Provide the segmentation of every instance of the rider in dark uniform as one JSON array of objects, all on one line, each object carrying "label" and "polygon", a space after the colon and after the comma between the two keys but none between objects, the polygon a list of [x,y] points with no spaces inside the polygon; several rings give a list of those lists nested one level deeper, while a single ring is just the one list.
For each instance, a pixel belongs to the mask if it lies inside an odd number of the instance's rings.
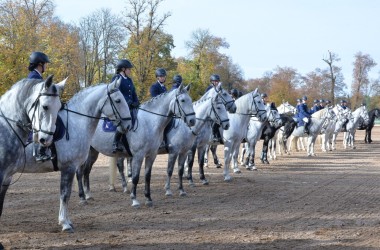
[{"label": "rider in dark uniform", "polygon": [[321,109],[320,106],[320,102],[319,100],[315,100],[313,101],[314,105],[310,110],[309,113],[312,114],[320,110]]},{"label": "rider in dark uniform", "polygon": [[231,89],[230,93],[233,99],[236,100],[239,98],[239,91],[236,89]]},{"label": "rider in dark uniform", "polygon": [[173,77],[173,81],[171,90],[177,89],[181,84],[182,82],[182,76],[178,74]]},{"label": "rider in dark uniform", "polygon": [[155,97],[165,92],[167,92],[167,90],[164,84],[166,81],[166,70],[162,68],[158,68],[155,73],[157,80],[155,83],[154,82],[150,88],[150,91],[151,97]]},{"label": "rider in dark uniform", "polygon": [[302,102],[299,106],[299,119],[300,125],[304,125],[304,133],[308,134],[309,132],[309,127],[311,115],[308,110],[307,103],[307,96],[303,96],[302,98]]},{"label": "rider in dark uniform", "polygon": [[[42,74],[45,72],[47,63],[51,63],[47,55],[42,52],[37,51],[32,53],[30,56],[29,64],[28,68],[30,72],[27,77],[29,79],[39,79],[43,80]],[[53,157],[46,152],[47,148],[40,144],[39,143],[39,147],[38,152],[36,156],[36,161],[39,162],[50,160]]]},{"label": "rider in dark uniform", "polygon": [[261,96],[262,100],[264,105],[266,105],[268,101],[268,95],[266,93],[262,93]]},{"label": "rider in dark uniform", "polygon": [[[126,59],[122,59],[117,62],[116,69],[116,73],[113,77],[111,81],[112,82],[121,78],[121,82],[119,88],[125,99],[129,107],[131,113],[132,121],[132,127],[134,124],[137,111],[140,104],[136,92],[135,87],[131,78],[130,77],[131,70],[133,67],[132,63]],[[116,130],[113,145],[113,153],[116,153],[118,151],[123,151],[123,149],[120,142],[123,134]]]},{"label": "rider in dark uniform", "polygon": [[[222,143],[223,145],[222,137],[221,139],[220,130],[219,132],[220,125],[216,123],[214,123],[212,128],[213,136],[213,142],[216,143]],[[205,93],[211,89],[216,87],[219,84],[220,80],[220,76],[216,74],[212,74],[210,77],[210,84],[206,89]]]}]

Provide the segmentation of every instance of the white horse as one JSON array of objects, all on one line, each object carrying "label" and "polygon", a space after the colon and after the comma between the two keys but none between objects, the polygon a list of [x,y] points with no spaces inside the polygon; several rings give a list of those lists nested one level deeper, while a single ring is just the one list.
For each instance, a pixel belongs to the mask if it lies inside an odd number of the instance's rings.
[{"label": "white horse", "polygon": [[349,147],[350,147],[355,150],[356,146],[354,144],[355,139],[355,135],[356,129],[357,129],[359,124],[358,123],[360,117],[363,118],[364,122],[367,123],[369,122],[369,117],[368,112],[365,106],[362,106],[352,112],[352,115],[349,120],[346,126],[346,132],[344,132],[343,141],[343,145],[346,150],[348,146]]},{"label": "white horse", "polygon": [[234,101],[237,107],[237,111],[233,114],[229,113],[228,114],[230,121],[230,126],[229,130],[223,131],[224,151],[224,169],[223,173],[225,181],[230,181],[232,178],[229,173],[230,163],[233,158],[233,169],[234,173],[240,173],[237,159],[239,154],[239,150],[242,140],[246,136],[249,122],[251,117],[254,116],[258,117],[259,121],[265,121],[267,117],[265,106],[262,101],[260,94],[257,89],[256,90],[246,94]]},{"label": "white horse", "polygon": [[132,157],[132,187],[131,192],[132,206],[138,208],[140,204],[136,197],[136,191],[139,180],[141,168],[145,159],[145,194],[146,200],[145,205],[150,206],[154,205],[151,198],[150,185],[151,175],[153,164],[158,152],[160,145],[163,140],[163,136],[164,130],[174,116],[179,117],[189,126],[194,126],[196,121],[191,98],[188,93],[190,86],[185,87],[181,84],[178,89],[162,94],[151,99],[140,106],[134,128],[126,134],[125,148],[122,152],[112,153],[113,137],[114,133],[107,133],[103,132],[99,124],[92,140],[90,154],[83,169],[81,168],[81,172],[77,171],[78,185],[80,197],[84,201],[88,195],[84,192],[90,193],[90,190],[84,191],[82,183],[83,171],[90,171],[92,166],[98,157],[99,152],[108,156],[115,157]]},{"label": "white horse", "polygon": [[320,138],[321,136],[321,150],[324,152],[331,151],[336,149],[335,140],[333,140],[333,138],[334,134],[336,139],[336,135],[340,132],[343,125],[346,121],[347,119],[345,115],[339,110],[335,108],[332,109],[333,114],[331,118],[326,120],[325,124],[322,128]]},{"label": "white horse", "polygon": [[[326,119],[327,119],[332,116],[332,115],[328,108],[324,108],[312,114],[312,115],[309,122],[310,122],[309,129],[309,134],[305,134],[304,131],[304,126],[301,126],[297,128],[293,131],[292,135],[290,138],[290,144],[292,144],[293,140],[295,143],[297,139],[307,137],[308,141],[307,142],[307,155],[310,156],[317,156],[314,152],[314,146],[316,139],[320,132],[322,128],[322,126]],[[296,144],[292,146],[296,147]]]},{"label": "white horse", "polygon": [[244,143],[244,147],[242,151],[241,159],[244,159],[245,152],[247,152],[247,161],[241,161],[242,163],[245,162],[248,164],[244,164],[247,170],[256,170],[255,161],[254,163],[255,153],[255,148],[256,144],[261,137],[263,129],[266,123],[276,127],[281,126],[282,122],[280,118],[280,115],[273,102],[266,105],[267,120],[263,122],[259,121],[258,117],[252,117],[249,122],[247,133],[245,138],[247,143]]}]

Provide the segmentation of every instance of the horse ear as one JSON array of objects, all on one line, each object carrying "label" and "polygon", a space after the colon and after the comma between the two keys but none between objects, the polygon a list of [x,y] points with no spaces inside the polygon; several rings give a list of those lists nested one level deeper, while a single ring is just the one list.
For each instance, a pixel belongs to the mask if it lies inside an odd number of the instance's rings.
[{"label": "horse ear", "polygon": [[121,76],[120,78],[116,78],[114,81],[109,84],[109,86],[112,90],[113,89],[119,88],[119,87],[121,83]]},{"label": "horse ear", "polygon": [[191,87],[191,83],[184,88],[189,92]]},{"label": "horse ear", "polygon": [[254,92],[254,94],[257,94],[258,90],[258,88],[256,88]]},{"label": "horse ear", "polygon": [[55,75],[49,75],[45,81],[45,85],[44,85],[46,90],[50,88],[50,87],[53,83],[53,76]]},{"label": "horse ear", "polygon": [[182,92],[184,88],[184,84],[182,83],[181,83],[177,90],[179,91],[176,93],[181,93]]},{"label": "horse ear", "polygon": [[59,95],[61,95],[63,93],[66,82],[68,78],[67,76],[64,80],[56,84],[56,86],[58,89]]}]

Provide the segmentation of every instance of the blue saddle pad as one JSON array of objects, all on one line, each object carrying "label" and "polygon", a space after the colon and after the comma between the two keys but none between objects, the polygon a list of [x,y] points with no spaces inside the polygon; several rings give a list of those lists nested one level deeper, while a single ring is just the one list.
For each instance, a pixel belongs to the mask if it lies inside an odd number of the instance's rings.
[{"label": "blue saddle pad", "polygon": [[[53,142],[54,142],[58,141],[62,139],[66,132],[66,129],[62,120],[58,114],[56,122],[56,129],[53,136]],[[33,142],[33,132],[30,132],[28,136],[28,138],[27,142],[29,143]]]},{"label": "blue saddle pad", "polygon": [[112,122],[113,121],[107,120],[109,119],[105,119],[103,122],[102,127],[103,131],[106,132],[115,132],[117,128]]}]

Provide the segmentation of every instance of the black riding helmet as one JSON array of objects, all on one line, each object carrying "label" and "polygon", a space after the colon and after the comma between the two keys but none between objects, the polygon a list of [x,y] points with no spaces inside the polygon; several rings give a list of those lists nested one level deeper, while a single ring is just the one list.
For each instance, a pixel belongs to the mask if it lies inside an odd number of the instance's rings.
[{"label": "black riding helmet", "polygon": [[173,79],[173,83],[178,83],[178,84],[182,83],[182,79],[181,75],[178,74],[174,76]]},{"label": "black riding helmet", "polygon": [[166,70],[162,68],[158,68],[157,70],[156,68],[155,75],[157,77],[165,77],[167,75]]},{"label": "black riding helmet", "polygon": [[118,61],[116,66],[116,70],[121,70],[123,68],[133,68],[133,66],[131,62],[129,60],[125,59],[121,59],[119,60]]},{"label": "black riding helmet", "polygon": [[261,96],[261,98],[265,98],[269,96],[265,93],[262,93]]},{"label": "black riding helmet", "polygon": [[231,89],[231,91],[230,92],[232,96],[237,98],[239,94],[238,90],[236,89]]},{"label": "black riding helmet", "polygon": [[220,76],[216,74],[212,74],[210,77],[210,82],[213,81],[220,81]]},{"label": "black riding helmet", "polygon": [[46,63],[50,63],[50,61],[47,55],[42,52],[34,51],[36,52],[32,52],[31,56],[30,54],[30,58],[29,62],[32,64]]}]

